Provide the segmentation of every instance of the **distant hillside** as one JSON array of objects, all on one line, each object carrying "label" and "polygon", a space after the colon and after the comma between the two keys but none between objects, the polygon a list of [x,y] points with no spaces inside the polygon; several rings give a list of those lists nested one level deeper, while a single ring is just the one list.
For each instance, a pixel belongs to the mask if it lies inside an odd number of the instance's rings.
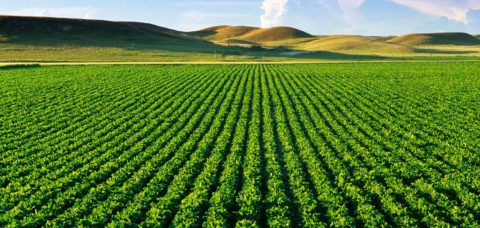
[{"label": "distant hillside", "polygon": [[320,59],[359,58],[363,59],[398,56],[460,56],[465,57],[480,56],[480,37],[462,33],[411,34],[398,37],[384,37],[345,35],[315,36],[303,31],[289,27],[260,28],[247,26],[232,26],[222,25],[191,32],[183,32],[146,23],[43,17],[5,16],[0,15],[0,61],[125,61],[129,60],[142,61],[197,61],[202,59],[209,61],[226,61],[245,60],[252,61],[267,60],[282,61],[286,59],[307,60]]},{"label": "distant hillside", "polygon": [[210,38],[221,39],[237,37],[244,35],[254,30],[258,30],[260,28],[245,26],[229,26],[224,25],[220,26],[217,26],[211,27],[194,32],[187,33],[190,35],[205,38]]},{"label": "distant hillside", "polygon": [[0,16],[0,37],[3,37],[0,42],[7,43],[38,45],[57,45],[96,46],[134,47],[165,48],[170,48],[176,51],[175,47],[188,48],[197,48],[214,45],[207,41],[186,36],[181,32],[147,23],[129,22],[116,22],[100,20],[69,19],[65,18],[33,17],[6,16]]},{"label": "distant hillside", "polygon": [[212,40],[232,39],[258,43],[259,42],[264,42],[284,40],[290,39],[301,38],[310,38],[315,37],[303,31],[294,28],[288,27],[257,28],[256,27],[240,26],[215,26],[198,31],[189,33],[189,35],[200,37]]},{"label": "distant hillside", "polygon": [[301,38],[309,38],[313,37],[313,36],[303,31],[294,28],[288,27],[272,27],[274,28],[258,29],[253,31],[242,36],[241,39],[244,40],[254,42],[261,42],[274,41],[290,39]]},{"label": "distant hillside", "polygon": [[409,45],[480,45],[480,40],[469,34],[465,33],[430,33],[426,34],[410,34],[394,38],[388,41],[394,43]]},{"label": "distant hillside", "polygon": [[307,42],[300,46],[302,49],[310,51],[373,51],[390,52],[405,53],[409,53],[414,51],[414,49],[408,46],[383,42],[381,38],[363,36],[341,35],[334,36],[321,37],[316,40],[309,42]]},{"label": "distant hillside", "polygon": [[218,41],[215,43],[221,45],[230,47],[231,46],[238,46],[250,48],[256,46],[261,46],[260,44],[253,42],[243,40],[233,39],[223,39],[225,40]]}]

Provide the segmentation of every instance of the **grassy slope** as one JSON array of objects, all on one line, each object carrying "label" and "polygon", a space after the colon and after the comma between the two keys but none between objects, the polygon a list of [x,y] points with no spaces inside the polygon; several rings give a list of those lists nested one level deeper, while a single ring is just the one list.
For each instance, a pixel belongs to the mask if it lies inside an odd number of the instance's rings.
[{"label": "grassy slope", "polygon": [[243,56],[235,57],[240,53],[244,53],[246,49],[238,47],[227,47],[214,44],[206,40],[191,37],[182,32],[169,29],[145,23],[129,22],[116,22],[97,20],[91,20],[56,18],[34,17],[0,16],[0,60],[5,61],[110,61],[195,61],[199,60],[210,61],[230,55],[240,60],[253,58],[249,56]]},{"label": "grassy slope", "polygon": [[[277,27],[265,29],[245,26],[216,26],[194,32],[182,32],[145,23],[55,18],[32,17],[0,16],[0,62],[45,61],[125,61],[148,62],[179,62],[186,61],[190,62],[229,61],[259,61],[274,62],[283,61],[304,62],[330,60],[373,60],[386,59],[380,56],[433,56],[477,56],[480,51],[480,46],[436,45],[411,47],[406,44],[395,44],[396,39],[406,43],[405,37],[393,38],[389,37],[336,36],[316,37],[297,29],[286,27]],[[276,48],[260,51],[256,51],[245,48],[250,46],[259,44]],[[312,53],[297,52],[296,50],[317,51]],[[277,46],[285,46],[291,49],[277,48]]]},{"label": "grassy slope", "polygon": [[[214,42],[221,45],[228,46],[239,46],[250,47],[254,45],[261,45],[269,47],[276,47],[281,46],[296,50],[315,51],[325,51],[342,54],[351,55],[376,56],[403,57],[441,57],[458,58],[475,56],[479,56],[480,51],[478,47],[474,45],[477,39],[467,34],[459,33],[425,34],[411,34],[406,36],[396,37],[377,37],[345,35],[325,36],[319,36],[315,37],[302,31],[287,27],[279,27],[267,29],[262,29],[253,27],[239,26],[214,26],[206,29],[191,33],[191,34]],[[427,37],[433,37],[430,42],[426,42]],[[425,42],[417,42],[423,38]],[[467,48],[465,44],[470,44]]]},{"label": "grassy slope", "polygon": [[291,39],[298,38],[312,38],[313,36],[307,33],[300,30],[288,27],[274,27],[272,28],[260,29],[247,33],[239,38],[247,41],[260,43],[263,42],[275,41]]},{"label": "grassy slope", "polygon": [[245,26],[228,26],[225,25],[221,26],[216,26],[203,29],[199,31],[187,33],[192,36],[197,37],[216,40],[217,39],[224,39],[238,37],[246,34],[255,30],[257,30],[260,28]]},{"label": "grassy slope", "polygon": [[418,45],[476,45],[480,45],[480,40],[469,34],[463,33],[432,33],[428,34],[410,34],[394,38],[389,41],[391,42],[400,44],[411,45],[413,46]]},{"label": "grassy slope", "polygon": [[2,43],[15,44],[56,47],[61,46],[98,47],[131,48],[138,48],[177,51],[191,51],[198,52],[203,49],[214,48],[223,48],[207,41],[186,36],[181,32],[145,23],[131,22],[116,22],[97,20],[69,19],[61,18],[32,17],[0,16],[0,33]]},{"label": "grassy slope", "polygon": [[393,42],[414,47],[416,48],[416,55],[445,56],[462,56],[466,57],[471,56],[480,56],[480,40],[474,36],[464,33],[428,33],[426,34],[409,34],[391,39],[388,42]]},{"label": "grassy slope", "polygon": [[348,51],[352,52],[373,53],[386,53],[390,52],[401,53],[413,53],[414,49],[408,46],[392,43],[385,42],[375,37],[357,36],[329,36],[325,37],[322,37],[310,42],[307,42],[299,45],[299,48],[310,51]]},{"label": "grassy slope", "polygon": [[223,42],[232,41],[236,42],[240,41],[247,42],[251,44],[262,44],[268,42],[302,38],[313,38],[314,36],[303,31],[294,28],[281,26],[281,27],[264,28],[260,28],[244,26],[217,26],[211,27],[201,30],[194,32],[188,33],[189,35],[213,41],[218,41]]}]

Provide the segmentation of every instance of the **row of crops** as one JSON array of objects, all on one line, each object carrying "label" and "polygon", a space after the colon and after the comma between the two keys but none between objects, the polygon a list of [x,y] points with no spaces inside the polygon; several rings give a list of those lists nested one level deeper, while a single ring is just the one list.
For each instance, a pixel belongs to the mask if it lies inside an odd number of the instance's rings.
[{"label": "row of crops", "polygon": [[480,78],[480,63],[358,63],[357,64],[129,66],[83,66],[0,69],[0,227],[142,226],[151,227],[182,226],[338,227],[445,226],[480,226]]}]

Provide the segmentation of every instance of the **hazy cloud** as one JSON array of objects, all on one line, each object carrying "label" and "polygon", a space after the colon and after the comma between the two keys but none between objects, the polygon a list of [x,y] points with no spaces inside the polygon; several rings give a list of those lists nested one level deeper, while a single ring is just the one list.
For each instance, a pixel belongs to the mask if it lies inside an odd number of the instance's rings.
[{"label": "hazy cloud", "polygon": [[317,0],[318,3],[326,7],[334,15],[340,15],[343,19],[345,21],[350,24],[351,24],[355,21],[355,17],[358,16],[357,9],[363,4],[365,0]]},{"label": "hazy cloud", "polygon": [[261,5],[261,1],[253,1],[255,2],[249,1],[213,1],[209,2],[205,1],[199,1],[195,2],[177,2],[173,3],[173,5],[178,6],[198,6],[215,7],[219,7],[238,6],[248,7],[251,6],[257,6]]},{"label": "hazy cloud", "polygon": [[363,4],[365,0],[338,0],[338,3],[341,9],[345,11],[358,8],[359,7]]},{"label": "hazy cloud", "polygon": [[280,25],[281,18],[286,12],[286,6],[288,2],[288,0],[264,0],[261,8],[265,11],[263,15],[260,17],[261,25],[263,28],[276,26]]},{"label": "hazy cloud", "polygon": [[79,7],[64,7],[60,8],[26,8],[7,13],[12,15],[27,16],[35,16],[56,17],[80,18],[88,19],[93,15],[97,10],[93,8]]},{"label": "hazy cloud", "polygon": [[451,20],[454,20],[458,22],[462,22],[468,24],[469,21],[467,17],[467,13],[471,10],[480,10],[480,0],[389,0],[397,4],[406,6],[419,11],[426,14],[445,17]]}]

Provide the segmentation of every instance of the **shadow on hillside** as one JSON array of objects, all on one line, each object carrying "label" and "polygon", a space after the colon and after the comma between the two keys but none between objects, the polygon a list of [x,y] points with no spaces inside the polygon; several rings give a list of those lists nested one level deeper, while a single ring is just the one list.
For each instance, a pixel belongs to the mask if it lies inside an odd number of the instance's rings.
[{"label": "shadow on hillside", "polygon": [[[274,49],[272,50],[254,51],[242,52],[244,53],[236,52],[222,53],[225,55],[241,55],[260,58],[263,57],[275,57],[304,60],[307,59],[332,60],[381,60],[388,59],[388,57],[373,55],[346,54],[326,51],[318,51],[301,53],[302,51],[295,50],[289,49],[282,49],[278,50]],[[293,55],[284,54],[289,52],[299,52],[299,54]]]},{"label": "shadow on hillside", "polygon": [[339,60],[375,60],[388,59],[388,57],[386,57],[375,55],[371,55],[351,54],[347,54],[334,52],[324,51],[318,51],[314,52],[298,56],[293,56],[294,58],[309,59],[318,59]]},{"label": "shadow on hillside", "polygon": [[199,37],[206,37],[215,35],[219,32],[213,31],[196,31],[194,32],[188,32],[188,34],[192,35],[190,36]]},{"label": "shadow on hillside", "polygon": [[94,35],[75,35],[58,37],[54,36],[49,37],[41,36],[31,36],[26,39],[0,33],[1,38],[0,43],[16,45],[29,45],[41,47],[88,47],[111,48],[116,48],[142,50],[162,50],[171,51],[194,52],[202,52],[206,53],[215,51],[215,49],[220,50],[227,49],[224,47],[204,40],[194,39],[187,37],[182,37],[182,39],[170,38],[171,37],[151,38],[123,37],[110,39],[103,37],[98,37]]},{"label": "shadow on hillside", "polygon": [[452,50],[448,50],[430,49],[416,49],[415,53],[416,51],[417,53],[434,54],[469,54],[478,53],[478,51],[464,51]]}]

